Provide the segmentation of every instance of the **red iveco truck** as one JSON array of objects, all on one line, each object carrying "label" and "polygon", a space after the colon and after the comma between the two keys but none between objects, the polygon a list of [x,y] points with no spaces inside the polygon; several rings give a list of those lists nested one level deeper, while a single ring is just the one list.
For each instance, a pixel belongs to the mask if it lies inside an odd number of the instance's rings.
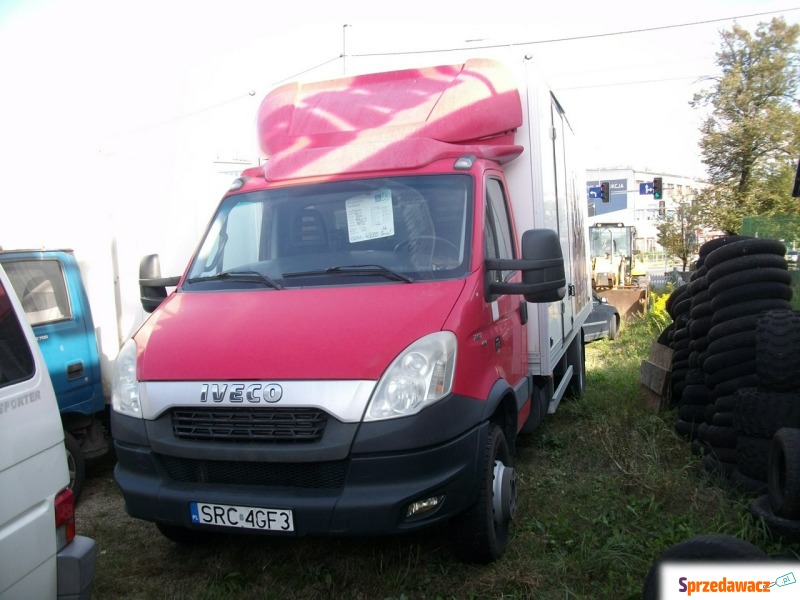
[{"label": "red iveco truck", "polygon": [[581,325],[591,309],[583,174],[573,160],[573,136],[559,102],[523,62],[509,67],[485,58],[459,64],[366,74],[329,81],[287,84],[270,92],[260,106],[257,123],[265,164],[245,170],[221,201],[184,275],[168,296],[153,256],[142,262],[142,300],[153,314],[119,352],[112,402],[112,429],[118,460],[115,476],[131,516],[154,522],[165,536],[180,543],[216,532],[246,531],[275,535],[376,535],[405,532],[449,520],[457,554],[466,561],[490,562],[504,553],[516,504],[515,445],[518,434],[534,430],[565,394],[582,394],[586,376]]}]

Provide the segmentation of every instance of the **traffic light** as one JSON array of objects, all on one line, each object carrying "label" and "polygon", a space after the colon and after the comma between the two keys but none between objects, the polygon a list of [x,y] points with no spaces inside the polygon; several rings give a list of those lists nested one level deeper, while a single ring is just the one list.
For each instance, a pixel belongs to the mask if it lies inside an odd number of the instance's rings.
[{"label": "traffic light", "polygon": [[661,177],[655,177],[653,183],[653,193],[654,199],[658,200],[662,199],[663,195],[663,186]]},{"label": "traffic light", "polygon": [[610,203],[610,198],[609,183],[607,182],[601,182],[600,189],[601,187],[601,203]]}]

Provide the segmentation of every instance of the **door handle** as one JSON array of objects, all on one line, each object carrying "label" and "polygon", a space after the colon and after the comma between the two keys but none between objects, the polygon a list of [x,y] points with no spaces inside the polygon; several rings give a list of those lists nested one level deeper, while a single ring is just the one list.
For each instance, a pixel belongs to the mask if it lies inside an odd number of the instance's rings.
[{"label": "door handle", "polygon": [[67,379],[72,380],[77,379],[83,377],[84,373],[84,368],[83,363],[81,361],[67,365]]}]

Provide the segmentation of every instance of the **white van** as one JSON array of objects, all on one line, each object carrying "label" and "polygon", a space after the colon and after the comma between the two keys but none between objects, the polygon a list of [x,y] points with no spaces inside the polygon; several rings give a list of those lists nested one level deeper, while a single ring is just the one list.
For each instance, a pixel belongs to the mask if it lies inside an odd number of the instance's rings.
[{"label": "white van", "polygon": [[33,599],[58,599],[83,600],[91,597],[96,565],[94,539],[76,535],[73,493],[68,487],[69,477],[62,425],[53,388],[38,345],[5,272],[0,265],[0,600]]}]

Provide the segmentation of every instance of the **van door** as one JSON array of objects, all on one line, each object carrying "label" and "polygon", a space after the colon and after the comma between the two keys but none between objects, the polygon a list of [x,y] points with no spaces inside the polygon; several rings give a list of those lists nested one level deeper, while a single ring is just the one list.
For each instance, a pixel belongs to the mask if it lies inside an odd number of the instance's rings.
[{"label": "van door", "polygon": [[0,598],[55,598],[57,591],[57,545],[54,509],[54,498],[57,491],[65,487],[69,482],[61,425],[52,388],[27,325],[21,322],[12,299],[13,293],[0,267],[0,448],[0,568]]},{"label": "van door", "polygon": [[4,266],[36,336],[45,359],[58,400],[61,411],[78,412],[85,414],[92,414],[97,411],[98,396],[102,399],[102,386],[98,384],[99,361],[94,331],[85,318],[85,308],[81,304],[78,286],[82,286],[82,282],[70,280],[80,276],[75,272],[68,278],[63,263],[54,257],[38,258],[30,257],[4,261]]}]

